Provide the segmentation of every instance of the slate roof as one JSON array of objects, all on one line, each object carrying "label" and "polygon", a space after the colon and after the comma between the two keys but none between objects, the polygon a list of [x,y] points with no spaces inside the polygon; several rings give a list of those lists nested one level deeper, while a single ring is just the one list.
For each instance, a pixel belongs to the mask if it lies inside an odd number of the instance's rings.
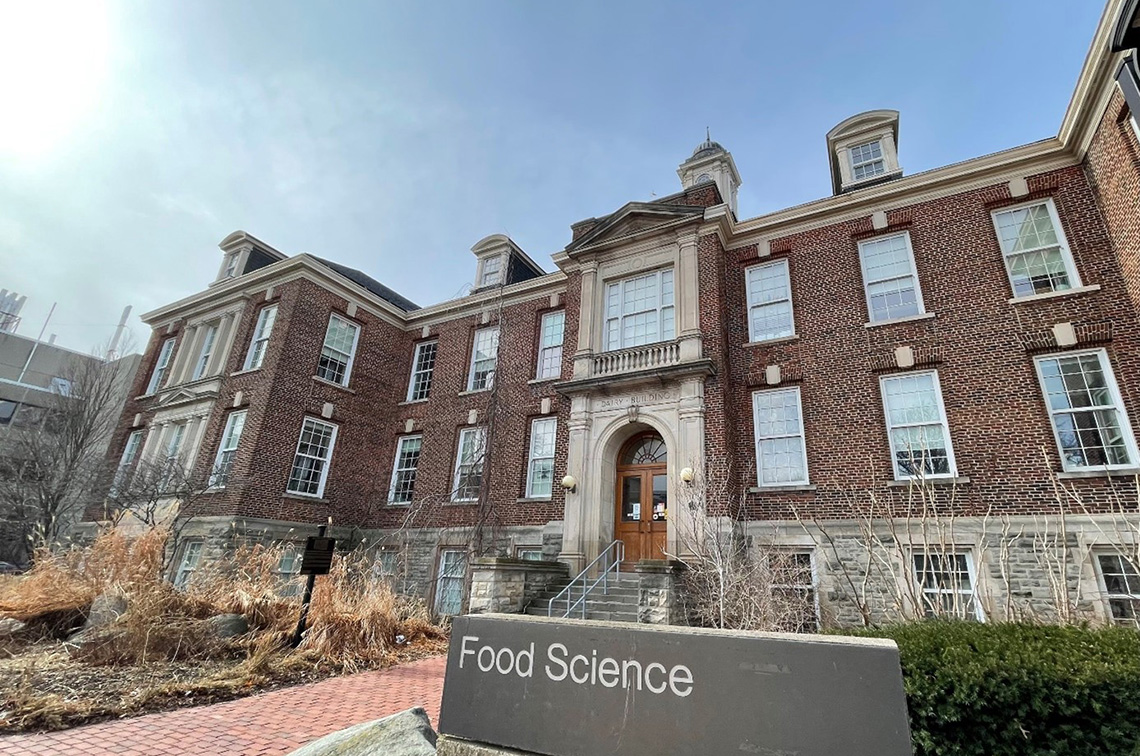
[{"label": "slate roof", "polygon": [[316,260],[348,279],[406,312],[421,309],[418,305],[364,273],[358,270],[318,257],[313,256]]}]

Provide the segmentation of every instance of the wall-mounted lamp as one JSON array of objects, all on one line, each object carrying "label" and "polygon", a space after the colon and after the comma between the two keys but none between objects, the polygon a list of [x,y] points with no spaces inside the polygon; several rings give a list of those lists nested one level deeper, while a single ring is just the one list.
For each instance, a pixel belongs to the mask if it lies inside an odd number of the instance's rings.
[{"label": "wall-mounted lamp", "polygon": [[566,475],[561,481],[561,486],[569,492],[573,492],[576,490],[577,480],[571,475]]},{"label": "wall-mounted lamp", "polygon": [[681,480],[686,483],[692,483],[694,479],[695,475],[694,470],[690,467],[686,467],[680,470],[679,475]]}]

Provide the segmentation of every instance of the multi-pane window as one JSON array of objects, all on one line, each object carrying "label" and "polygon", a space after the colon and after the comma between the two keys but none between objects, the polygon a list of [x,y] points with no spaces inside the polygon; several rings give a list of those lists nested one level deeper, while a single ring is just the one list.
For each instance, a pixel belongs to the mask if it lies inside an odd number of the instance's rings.
[{"label": "multi-pane window", "polygon": [[429,398],[438,347],[437,341],[419,343],[415,350],[407,397],[407,401],[420,401]]},{"label": "multi-pane window", "polygon": [[210,487],[222,487],[227,484],[233,465],[241,435],[244,428],[246,417],[246,410],[230,413],[227,420],[209,481]]},{"label": "multi-pane window", "polygon": [[239,258],[239,253],[234,252],[229,255],[226,260],[226,265],[223,278],[227,279],[236,277]]},{"label": "multi-pane window", "polygon": [[952,477],[955,473],[955,465],[946,416],[936,371],[912,373],[882,378],[881,385],[892,457],[896,479],[918,479],[936,477]]},{"label": "multi-pane window", "polygon": [[145,431],[136,430],[131,432],[128,437],[117,467],[110,492],[111,496],[115,496],[120,488],[124,485],[141,447]]},{"label": "multi-pane window", "polygon": [[395,459],[389,498],[390,503],[409,504],[413,499],[414,489],[417,475],[418,463],[422,447],[422,436],[416,435],[399,438]]},{"label": "multi-pane window", "polygon": [[487,257],[482,260],[479,286],[482,287],[490,286],[499,284],[502,280],[502,270],[503,260],[502,256]]},{"label": "multi-pane window", "polygon": [[1134,466],[1138,460],[1136,445],[1106,353],[1102,350],[1037,358],[1036,363],[1065,470],[1116,468]]},{"label": "multi-pane window", "polygon": [[473,342],[469,374],[468,391],[476,391],[490,388],[493,384],[497,363],[497,356],[499,340],[499,328],[496,326],[475,331]]},{"label": "multi-pane window", "polygon": [[470,501],[478,499],[482,483],[484,466],[486,429],[482,427],[476,428],[464,428],[460,433],[458,444],[452,501]]},{"label": "multi-pane window", "polygon": [[674,279],[672,269],[665,269],[607,284],[606,292],[605,349],[609,351],[675,339]]},{"label": "multi-pane window", "polygon": [[561,374],[562,358],[562,348],[564,336],[565,311],[558,311],[544,314],[541,319],[537,377],[540,379],[555,378]]},{"label": "multi-pane window", "polygon": [[323,494],[337,432],[337,426],[312,418],[305,418],[296,451],[286,490],[291,493],[314,496],[319,496]]},{"label": "multi-pane window", "polygon": [[376,554],[372,568],[372,575],[374,579],[386,579],[390,578],[396,574],[399,563],[399,552],[396,548],[388,547],[379,550]]},{"label": "multi-pane window", "polygon": [[187,426],[185,422],[170,426],[167,432],[163,454],[159,485],[159,490],[166,491],[180,482],[179,478],[183,472],[181,454]]},{"label": "multi-pane window", "polygon": [[882,153],[881,142],[876,140],[849,148],[852,173],[853,180],[857,181],[885,174],[885,165]]},{"label": "multi-pane window", "polygon": [[270,340],[277,313],[277,306],[273,305],[264,308],[260,311],[244,366],[245,370],[252,370],[259,369],[263,364],[269,340]]},{"label": "multi-pane window", "polygon": [[285,597],[294,596],[300,592],[301,586],[295,578],[301,567],[302,558],[294,544],[286,544],[282,549],[276,569],[279,586],[277,591],[278,595]]},{"label": "multi-pane window", "polygon": [[532,421],[528,468],[526,497],[531,498],[550,498],[553,490],[554,463],[557,423],[556,418],[540,418]]},{"label": "multi-pane window", "polygon": [[530,561],[544,561],[544,556],[543,549],[539,546],[521,546],[516,548],[516,558],[521,560]]},{"label": "multi-pane window", "polygon": [[206,375],[210,360],[215,346],[218,328],[216,324],[212,324],[206,327],[199,356],[194,369],[192,379],[196,380]]},{"label": "multi-pane window", "polygon": [[793,335],[794,327],[788,260],[782,260],[748,268],[746,276],[749,319],[749,337],[752,342],[781,338]]},{"label": "multi-pane window", "polygon": [[174,586],[179,589],[186,589],[200,561],[203,544],[201,541],[188,541],[183,544],[181,559],[179,561],[174,580]]},{"label": "multi-pane window", "polygon": [[318,365],[317,377],[341,385],[348,385],[359,332],[359,327],[353,323],[334,314],[330,318]]},{"label": "multi-pane window", "polygon": [[993,212],[993,220],[1015,298],[1066,290],[1081,284],[1053,203],[1050,199],[1030,205]]},{"label": "multi-pane window", "polygon": [[812,551],[774,551],[766,555],[771,572],[771,583],[776,620],[780,631],[802,633],[818,631],[820,625],[816,582]]},{"label": "multi-pane window", "polygon": [[977,594],[974,567],[970,553],[965,551],[935,549],[913,554],[913,563],[916,581],[924,614],[933,618],[985,619]]},{"label": "multi-pane window", "polygon": [[763,486],[774,486],[808,484],[808,475],[800,392],[798,388],[758,391],[753,394],[754,420],[758,485]]},{"label": "multi-pane window", "polygon": [[165,340],[160,348],[159,352],[151,378],[148,384],[147,393],[152,394],[161,387],[169,368],[170,360],[173,350],[175,342],[175,338],[170,338]]},{"label": "multi-pane window", "polygon": [[440,556],[435,589],[435,613],[440,616],[455,616],[462,612],[464,586],[466,569],[467,555],[466,551],[461,549],[445,549],[440,552]]},{"label": "multi-pane window", "polygon": [[908,232],[859,242],[859,249],[870,322],[876,322],[918,315],[924,310]]},{"label": "multi-pane window", "polygon": [[1113,623],[1126,626],[1140,628],[1140,574],[1134,561],[1117,552],[1097,554],[1097,562],[1103,583],[1104,593]]}]

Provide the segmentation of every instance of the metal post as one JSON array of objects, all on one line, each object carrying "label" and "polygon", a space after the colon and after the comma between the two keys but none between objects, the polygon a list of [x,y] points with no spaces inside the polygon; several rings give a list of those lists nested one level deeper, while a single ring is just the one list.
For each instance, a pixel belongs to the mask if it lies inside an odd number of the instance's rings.
[{"label": "metal post", "polygon": [[[301,611],[297,627],[293,636],[291,644],[291,648],[297,648],[301,642],[305,627],[315,581],[316,575],[311,573],[308,576],[305,590],[303,595]],[[318,538],[326,536],[327,525],[323,524],[318,528]]]}]

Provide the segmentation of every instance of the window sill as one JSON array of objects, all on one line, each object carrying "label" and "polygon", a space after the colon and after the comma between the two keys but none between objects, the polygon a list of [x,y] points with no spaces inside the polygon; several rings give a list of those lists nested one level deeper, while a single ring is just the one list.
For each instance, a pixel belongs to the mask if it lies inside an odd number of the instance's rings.
[{"label": "window sill", "polygon": [[479,394],[487,393],[491,391],[491,387],[489,387],[480,389],[460,391],[458,394],[460,397]]},{"label": "window sill", "polygon": [[263,369],[259,367],[257,368],[252,368],[239,370],[234,372],[230,373],[230,377],[235,377],[253,373],[259,372]]},{"label": "window sill", "polygon": [[1120,477],[1134,477],[1140,475],[1140,467],[1129,467],[1127,468],[1105,469],[1077,470],[1057,473],[1057,478],[1063,480],[1093,478]]},{"label": "window sill", "polygon": [[933,318],[937,315],[933,312],[925,312],[916,315],[885,320],[864,323],[864,328],[870,328],[917,321]]},{"label": "window sill", "polygon": [[339,389],[351,394],[355,394],[355,391],[347,386],[313,375],[312,380],[325,385]]},{"label": "window sill", "polygon": [[473,505],[477,504],[479,500],[476,498],[474,499],[460,499],[458,500],[454,499],[444,502],[445,505]]},{"label": "window sill", "polygon": [[386,501],[384,506],[395,508],[409,508],[413,502],[402,502]]},{"label": "window sill", "polygon": [[405,406],[426,403],[430,397],[426,397],[422,399],[412,400],[407,400],[399,402],[397,406]]},{"label": "window sill", "polygon": [[545,384],[554,382],[560,380],[561,376],[551,376],[553,377],[541,378],[537,378],[528,380],[528,384],[532,385],[541,384]]},{"label": "window sill", "polygon": [[804,484],[802,485],[759,486],[753,486],[748,489],[748,493],[771,493],[794,492],[809,492],[817,490],[817,486],[813,484]]},{"label": "window sill", "polygon": [[788,336],[776,338],[757,341],[750,341],[743,344],[744,347],[764,347],[797,341],[801,337],[797,334],[793,334]]},{"label": "window sill", "polygon": [[516,503],[524,504],[527,503],[549,503],[552,501],[552,497],[524,497],[516,499]]},{"label": "window sill", "polygon": [[924,485],[938,487],[952,487],[962,485],[967,485],[971,483],[971,478],[964,476],[957,477],[928,477],[924,479],[915,478],[909,479],[898,479],[887,482],[887,487],[900,488],[920,487]]},{"label": "window sill", "polygon": [[313,495],[287,491],[282,494],[282,498],[301,500],[316,503],[329,503],[329,500],[318,495]]},{"label": "window sill", "polygon": [[1077,295],[1090,292],[1098,291],[1102,288],[1098,283],[1064,290],[1013,298],[1008,300],[1009,304],[1029,303],[1039,301]]}]

